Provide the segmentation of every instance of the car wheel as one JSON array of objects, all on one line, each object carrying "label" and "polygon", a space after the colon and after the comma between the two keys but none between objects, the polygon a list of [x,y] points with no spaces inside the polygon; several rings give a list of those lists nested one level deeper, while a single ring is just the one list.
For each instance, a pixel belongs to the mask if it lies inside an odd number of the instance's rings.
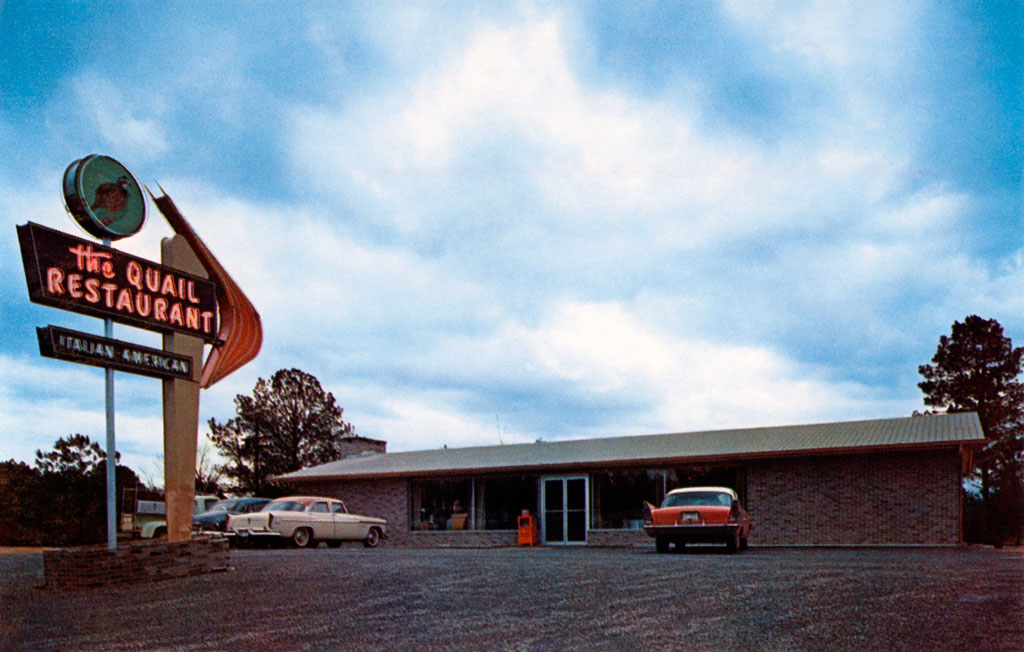
[{"label": "car wheel", "polygon": [[729,538],[726,542],[728,552],[735,553],[739,549],[740,545],[740,534],[738,530],[736,533]]},{"label": "car wheel", "polygon": [[363,542],[363,545],[368,548],[374,548],[378,546],[382,534],[378,528],[371,528]]},{"label": "car wheel", "polygon": [[670,546],[670,542],[668,538],[664,536],[657,536],[655,542],[656,540],[656,549],[658,553],[667,553]]},{"label": "car wheel", "polygon": [[295,546],[299,548],[304,548],[311,547],[313,543],[312,531],[308,528],[298,528],[293,533],[292,540]]}]

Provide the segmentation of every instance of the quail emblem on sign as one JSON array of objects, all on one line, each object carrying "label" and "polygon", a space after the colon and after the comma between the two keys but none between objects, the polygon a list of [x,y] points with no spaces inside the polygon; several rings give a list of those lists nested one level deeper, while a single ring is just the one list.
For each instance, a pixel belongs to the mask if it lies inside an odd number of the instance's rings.
[{"label": "quail emblem on sign", "polygon": [[110,157],[94,154],[74,162],[66,170],[63,182],[63,193],[68,212],[85,231],[97,238],[115,240],[132,235],[142,227],[145,219],[145,200],[139,183],[125,167]]}]

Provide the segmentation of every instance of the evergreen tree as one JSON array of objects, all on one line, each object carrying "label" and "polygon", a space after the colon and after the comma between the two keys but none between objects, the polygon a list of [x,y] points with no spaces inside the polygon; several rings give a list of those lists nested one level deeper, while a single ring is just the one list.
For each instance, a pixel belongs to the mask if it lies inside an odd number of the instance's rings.
[{"label": "evergreen tree", "polygon": [[[36,451],[36,468],[11,460],[0,465],[0,545],[32,545],[65,546],[94,544],[106,541],[106,455],[102,448],[87,436],[76,434],[58,440],[50,452]],[[138,476],[128,467],[116,465],[117,500],[120,505],[124,487],[134,487],[140,483]]]},{"label": "evergreen tree", "polygon": [[267,482],[270,477],[340,459],[340,442],[345,438],[355,436],[354,428],[342,419],[343,410],[337,404],[333,395],[325,391],[315,377],[298,369],[276,371],[269,381],[259,378],[251,396],[236,395],[236,416],[224,423],[209,419],[210,439],[229,461],[224,468],[225,476],[234,482],[234,488],[242,492],[268,496],[279,492]]},{"label": "evergreen tree", "polygon": [[982,529],[987,529],[990,540],[1001,543],[1008,535],[1020,541],[1021,507],[1022,428],[1024,424],[1024,386],[1018,379],[1022,371],[1024,347],[1013,347],[1011,339],[1004,335],[1002,326],[994,319],[986,320],[972,314],[962,322],[953,322],[951,336],[941,336],[932,364],[919,366],[919,372],[925,378],[919,385],[925,395],[925,405],[952,412],[977,412],[987,439],[987,445],[976,455],[977,473],[981,483]]}]

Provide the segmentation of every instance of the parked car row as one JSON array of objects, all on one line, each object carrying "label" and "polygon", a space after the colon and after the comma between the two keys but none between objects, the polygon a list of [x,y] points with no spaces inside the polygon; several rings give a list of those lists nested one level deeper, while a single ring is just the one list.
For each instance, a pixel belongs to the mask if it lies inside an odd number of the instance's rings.
[{"label": "parked car row", "polygon": [[[193,531],[205,533],[219,533],[230,538],[234,545],[249,545],[290,543],[299,548],[313,547],[324,541],[330,546],[338,546],[344,541],[360,541],[367,547],[374,548],[389,535],[386,519],[349,513],[343,501],[333,498],[314,496],[290,496],[272,500],[264,498],[236,498],[219,501],[207,511],[193,517]],[[724,543],[731,553],[747,547],[752,520],[741,505],[736,491],[726,487],[689,487],[670,490],[659,507],[644,502],[644,531],[655,540],[656,551],[666,553],[673,544],[680,549],[691,543]]]},{"label": "parked car row", "polygon": [[[129,511],[121,514],[120,530],[130,536],[146,539],[163,537],[167,535],[166,506],[164,500],[141,500],[132,496],[130,501],[126,499],[123,504],[127,503],[131,506]],[[220,500],[217,496],[207,495],[195,495],[193,513],[194,517],[209,510]]]},{"label": "parked car row", "polygon": [[269,503],[271,499],[252,497],[225,499],[213,504],[208,510],[193,517],[192,528],[194,532],[201,533],[219,532],[223,533],[227,531],[227,522],[230,515],[244,513],[250,513],[258,511]]},{"label": "parked car row", "polygon": [[290,496],[273,500],[254,497],[225,499],[216,503],[207,511],[193,517],[193,532],[208,534],[221,534],[230,538],[233,545],[249,545],[290,543],[298,547],[314,547],[322,541],[334,547],[345,541],[360,541],[367,547],[375,547],[388,536],[387,520],[380,518],[351,514],[340,499],[312,496]]}]

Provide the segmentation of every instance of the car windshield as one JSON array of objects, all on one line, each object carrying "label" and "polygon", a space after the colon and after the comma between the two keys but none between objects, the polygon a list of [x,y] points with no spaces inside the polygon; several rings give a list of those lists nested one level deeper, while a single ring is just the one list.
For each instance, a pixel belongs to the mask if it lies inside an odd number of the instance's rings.
[{"label": "car windshield", "polygon": [[234,504],[236,500],[224,500],[216,503],[207,511],[212,512],[226,512],[230,511]]},{"label": "car windshield", "polygon": [[690,506],[722,506],[727,507],[731,506],[732,500],[730,495],[722,492],[704,491],[696,491],[671,494],[666,497],[662,506],[667,507]]},{"label": "car windshield", "polygon": [[266,506],[262,511],[278,511],[301,512],[305,510],[305,506],[301,503],[293,501],[274,501]]}]

